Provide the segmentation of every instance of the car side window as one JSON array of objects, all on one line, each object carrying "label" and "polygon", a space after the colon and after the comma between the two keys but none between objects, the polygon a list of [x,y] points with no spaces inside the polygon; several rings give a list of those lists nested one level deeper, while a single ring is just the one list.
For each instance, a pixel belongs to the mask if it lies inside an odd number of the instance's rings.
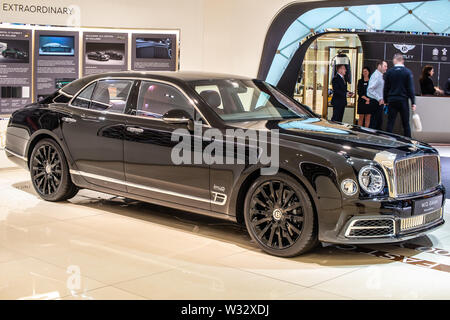
[{"label": "car side window", "polygon": [[124,113],[126,106],[128,97],[132,87],[133,81],[131,80],[99,80],[93,94],[90,109],[106,111],[114,113]]},{"label": "car side window", "polygon": [[152,118],[161,119],[166,112],[173,109],[181,109],[187,111],[194,119],[194,109],[189,101],[179,90],[172,86],[160,83],[147,81],[142,81],[139,93],[136,111],[136,115]]},{"label": "car side window", "polygon": [[80,93],[78,94],[71,104],[78,107],[85,108],[89,108],[90,106],[91,99],[96,83],[92,83]]}]

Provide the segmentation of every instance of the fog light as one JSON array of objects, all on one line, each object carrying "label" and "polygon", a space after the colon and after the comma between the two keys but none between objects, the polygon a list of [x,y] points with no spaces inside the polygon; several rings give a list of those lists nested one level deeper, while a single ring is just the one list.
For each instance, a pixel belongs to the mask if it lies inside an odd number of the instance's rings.
[{"label": "fog light", "polygon": [[341,187],[341,188],[345,195],[351,196],[355,195],[358,191],[358,187],[357,183],[353,180],[349,179],[347,179],[342,182]]}]

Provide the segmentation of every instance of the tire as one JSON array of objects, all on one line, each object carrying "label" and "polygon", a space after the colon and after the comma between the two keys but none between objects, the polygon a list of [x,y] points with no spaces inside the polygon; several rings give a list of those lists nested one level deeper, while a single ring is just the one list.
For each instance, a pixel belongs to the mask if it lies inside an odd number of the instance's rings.
[{"label": "tire", "polygon": [[53,202],[64,201],[74,197],[78,193],[78,188],[72,183],[66,158],[62,149],[53,139],[43,139],[37,143],[32,152],[30,159],[30,174],[33,186],[40,197],[45,200]]},{"label": "tire", "polygon": [[272,255],[282,257],[293,257],[305,253],[318,245],[317,230],[317,223],[314,212],[312,203],[308,195],[302,186],[294,179],[286,174],[280,173],[275,176],[260,176],[250,187],[245,198],[244,209],[244,216],[247,229],[251,237],[260,247],[264,251]]}]

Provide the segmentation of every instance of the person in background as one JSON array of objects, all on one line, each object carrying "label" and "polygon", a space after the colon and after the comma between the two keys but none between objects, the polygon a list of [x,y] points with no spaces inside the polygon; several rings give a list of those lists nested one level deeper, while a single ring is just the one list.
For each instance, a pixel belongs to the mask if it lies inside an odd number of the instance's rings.
[{"label": "person in background", "polygon": [[393,59],[394,67],[387,71],[384,78],[385,79],[384,94],[384,100],[388,106],[388,119],[387,132],[392,132],[398,112],[400,113],[405,137],[411,137],[411,129],[409,121],[410,112],[409,109],[409,100],[411,100],[411,107],[414,112],[416,109],[413,76],[412,72],[404,66],[404,58],[402,54],[396,53]]},{"label": "person in background", "polygon": [[358,113],[359,117],[358,121],[358,125],[361,126],[369,127],[371,119],[371,115],[374,111],[371,109],[370,98],[367,97],[367,89],[369,81],[370,75],[370,70],[368,67],[364,67],[362,73],[362,78],[358,82]]},{"label": "person in background", "polygon": [[422,95],[442,95],[445,93],[439,88],[434,86],[434,84],[432,78],[434,74],[434,69],[431,65],[427,65],[422,69],[422,74],[420,78],[420,83],[421,91]]},{"label": "person in background", "polygon": [[449,77],[446,83],[445,90],[445,95],[450,95],[450,79]]},{"label": "person in background", "polygon": [[383,96],[384,94],[384,88],[385,82],[383,76],[386,72],[388,67],[387,61],[381,60],[377,62],[377,68],[371,76],[369,82],[367,90],[367,96],[371,99],[369,103],[373,106],[372,108],[373,112],[370,124],[370,128],[380,130],[382,130],[383,120],[383,111],[385,103]]},{"label": "person in background", "polygon": [[345,109],[347,105],[347,96],[353,96],[353,93],[349,93],[347,89],[347,83],[345,79],[346,69],[346,65],[337,65],[337,72],[335,76],[332,80],[333,96],[331,102],[332,107],[333,105],[333,112],[332,121],[342,122],[344,114]]}]

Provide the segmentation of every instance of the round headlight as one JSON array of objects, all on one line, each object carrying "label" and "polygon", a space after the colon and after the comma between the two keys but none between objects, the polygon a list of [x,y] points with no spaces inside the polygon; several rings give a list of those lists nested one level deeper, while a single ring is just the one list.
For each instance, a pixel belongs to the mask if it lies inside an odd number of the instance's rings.
[{"label": "round headlight", "polygon": [[354,180],[350,179],[345,179],[341,184],[341,188],[344,193],[348,196],[352,196],[356,194],[358,192],[358,188],[357,184]]},{"label": "round headlight", "polygon": [[362,189],[366,192],[373,195],[381,192],[384,188],[385,184],[383,175],[381,171],[375,167],[371,166],[365,166],[360,170],[359,175],[359,183]]}]

